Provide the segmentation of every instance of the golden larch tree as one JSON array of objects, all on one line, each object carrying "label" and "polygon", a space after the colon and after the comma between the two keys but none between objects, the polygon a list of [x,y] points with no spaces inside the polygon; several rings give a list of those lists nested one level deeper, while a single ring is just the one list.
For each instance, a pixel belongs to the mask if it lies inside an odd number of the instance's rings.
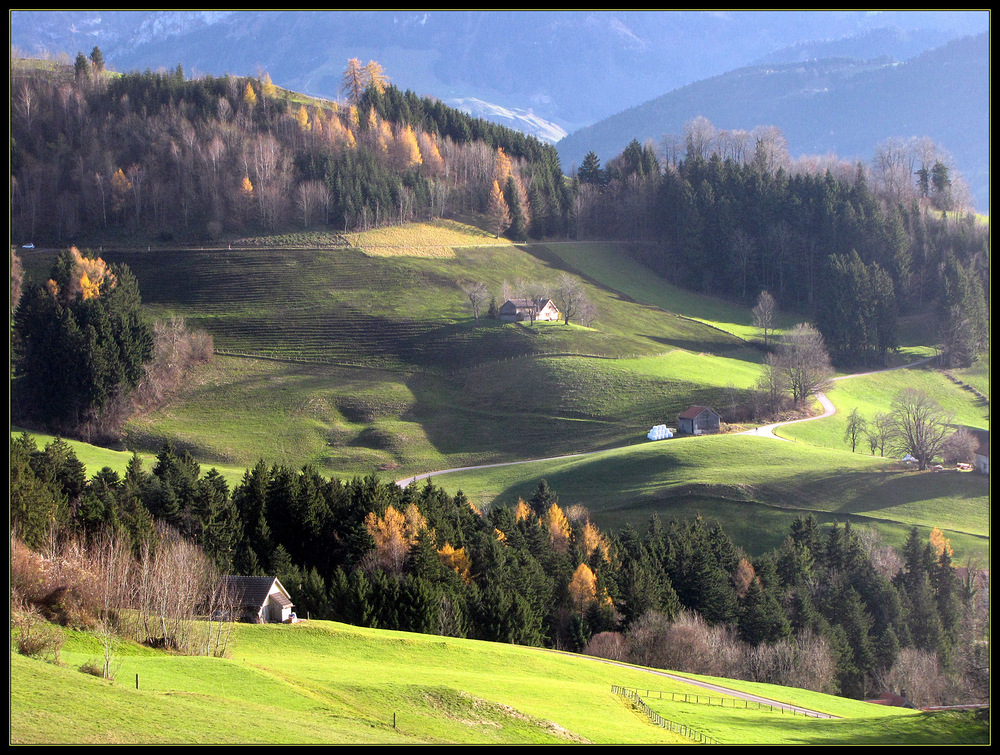
[{"label": "golden larch tree", "polygon": [[511,174],[512,168],[512,164],[510,159],[506,154],[502,147],[497,147],[494,169],[494,178],[497,182],[499,186],[503,187],[506,183],[508,178]]},{"label": "golden larch tree", "polygon": [[953,557],[954,551],[950,544],[950,540],[944,536],[944,534],[936,525],[932,530],[929,537],[929,541],[936,556],[939,557],[946,552],[949,558]]},{"label": "golden larch tree", "polygon": [[569,521],[560,507],[554,502],[549,508],[544,517],[544,526],[548,532],[554,548],[561,553],[567,552],[569,545],[571,533],[571,527]]},{"label": "golden larch tree", "polygon": [[113,287],[117,280],[103,259],[99,257],[91,259],[83,256],[77,247],[73,246],[69,250],[73,263],[72,269],[68,273],[68,278],[62,287],[53,279],[49,279],[46,284],[49,293],[54,297],[66,303],[72,302],[78,296],[85,300],[100,296],[103,286]]},{"label": "golden larch tree", "polygon": [[465,548],[456,549],[446,541],[443,547],[438,550],[439,559],[444,567],[454,570],[459,575],[466,584],[471,583],[472,579],[471,570],[471,561],[466,553]]},{"label": "golden larch tree", "polygon": [[245,104],[252,109],[257,103],[257,95],[250,81],[248,81],[245,88],[243,99]]},{"label": "golden larch tree", "polygon": [[373,512],[369,512],[365,519],[365,524],[375,543],[375,558],[377,563],[388,572],[395,574],[401,574],[411,546],[406,534],[407,524],[405,515],[394,507],[390,505],[383,516],[379,517]]},{"label": "golden larch tree", "polygon": [[380,92],[384,92],[389,82],[382,66],[374,60],[370,60],[364,70],[364,81],[366,85],[374,87]]},{"label": "golden larch tree", "polygon": [[569,583],[568,590],[573,607],[580,613],[585,612],[589,606],[598,600],[597,580],[595,575],[587,564],[581,562],[575,571]]},{"label": "golden larch tree", "polygon": [[601,558],[606,562],[610,562],[610,546],[607,540],[595,525],[587,521],[582,529],[581,542],[582,549],[584,553],[588,558],[596,552],[600,554]]},{"label": "golden larch tree", "polygon": [[436,139],[433,134],[422,131],[418,135],[418,143],[423,162],[423,167],[422,172],[431,176],[438,176],[444,173],[445,164]]},{"label": "golden larch tree", "polygon": [[277,89],[268,73],[265,73],[261,80],[261,91],[264,96],[272,98],[277,94]]},{"label": "golden larch tree", "polygon": [[508,205],[498,182],[494,179],[490,195],[487,210],[489,225],[489,230],[494,233],[497,238],[510,227],[511,221],[510,211]]},{"label": "golden larch tree", "polygon": [[364,67],[359,59],[355,58],[351,58],[348,62],[347,67],[342,77],[341,92],[349,103],[353,105],[357,105],[366,87],[366,76]]},{"label": "golden larch tree", "polygon": [[123,170],[120,168],[112,174],[111,182],[112,192],[112,207],[115,212],[119,212],[123,210],[132,187],[131,183],[126,176]]},{"label": "golden larch tree", "polygon": [[530,507],[520,496],[514,510],[515,521],[519,522],[527,520],[531,517],[532,511]]},{"label": "golden larch tree", "polygon": [[306,131],[310,130],[310,121],[308,111],[304,105],[301,105],[296,113],[296,121],[301,131]]},{"label": "golden larch tree", "polygon": [[409,124],[399,129],[395,142],[395,164],[400,171],[420,166],[423,162],[416,134]]}]

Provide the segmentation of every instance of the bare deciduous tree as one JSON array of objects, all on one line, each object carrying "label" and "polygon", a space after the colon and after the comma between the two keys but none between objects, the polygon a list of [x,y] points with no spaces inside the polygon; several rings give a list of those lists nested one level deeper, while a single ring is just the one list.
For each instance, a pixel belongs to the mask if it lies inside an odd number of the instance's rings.
[{"label": "bare deciduous tree", "polygon": [[940,405],[924,392],[917,389],[909,388],[898,393],[892,404],[893,434],[892,440],[893,446],[898,452],[911,455],[916,459],[920,470],[924,470],[935,456],[941,451],[944,444],[951,433],[949,426],[950,417]]},{"label": "bare deciduous tree", "polygon": [[754,325],[763,331],[765,349],[768,345],[768,336],[769,332],[773,331],[774,324],[774,320],[777,310],[777,305],[772,295],[766,291],[761,291],[758,297],[756,305],[752,310]]},{"label": "bare deciduous tree", "polygon": [[949,464],[965,463],[970,464],[975,463],[976,450],[980,444],[973,434],[963,426],[946,439],[941,450],[944,461]]},{"label": "bare deciduous tree", "polygon": [[850,443],[852,449],[852,453],[855,452],[858,443],[866,432],[867,426],[867,420],[860,414],[859,410],[856,406],[852,411],[848,418],[848,423],[845,429],[844,437],[845,441]]},{"label": "bare deciduous tree", "polygon": [[583,311],[589,303],[583,283],[577,277],[564,273],[557,282],[553,298],[564,319],[564,324],[568,325],[571,319],[581,319]]},{"label": "bare deciduous tree", "polygon": [[466,281],[458,283],[465,294],[471,308],[475,321],[478,321],[483,305],[487,302],[489,294],[487,286],[482,281],[471,282]]},{"label": "bare deciduous tree", "polygon": [[782,373],[791,392],[793,401],[797,405],[804,401],[807,397],[823,390],[828,386],[833,371],[823,337],[815,328],[808,324],[800,323],[792,329],[778,348],[776,359],[777,369]]}]

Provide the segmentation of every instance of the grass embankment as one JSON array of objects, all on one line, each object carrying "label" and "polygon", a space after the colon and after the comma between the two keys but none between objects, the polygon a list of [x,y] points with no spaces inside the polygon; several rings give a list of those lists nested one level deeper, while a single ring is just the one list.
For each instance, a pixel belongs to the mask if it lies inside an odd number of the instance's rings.
[{"label": "grass embankment", "polygon": [[[522,647],[351,627],[327,622],[308,622],[293,626],[238,626],[229,659],[179,657],[133,646],[123,649],[116,683],[76,672],[76,667],[101,655],[98,640],[82,633],[70,633],[62,653],[63,668],[12,654],[10,732],[13,743],[567,743],[571,742],[657,744],[686,741],[654,725],[610,689],[613,684],[672,692],[705,691],[634,667],[619,667],[587,658]],[[792,689],[771,687],[768,692],[782,701],[809,706],[845,718],[829,721],[739,709],[652,701],[666,718],[708,733],[725,743],[874,742],[986,741],[989,730],[969,717],[933,717]]]}]

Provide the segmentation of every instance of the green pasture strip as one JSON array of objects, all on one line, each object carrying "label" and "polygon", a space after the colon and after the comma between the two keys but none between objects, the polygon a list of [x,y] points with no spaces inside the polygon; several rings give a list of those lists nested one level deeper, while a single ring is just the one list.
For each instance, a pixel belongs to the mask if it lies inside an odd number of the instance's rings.
[{"label": "green pasture strip", "polygon": [[[975,712],[951,713],[924,713],[882,706],[883,710],[846,719],[818,719],[774,711],[749,709],[744,715],[734,715],[726,708],[659,700],[643,698],[652,709],[666,718],[697,727],[702,733],[717,739],[723,744],[826,744],[833,745],[938,743],[942,744],[981,743],[989,740],[988,722],[978,720]],[[868,709],[879,707],[868,705]]]},{"label": "green pasture strip", "polygon": [[[863,417],[870,420],[878,413],[891,413],[893,401],[899,392],[907,388],[922,390],[941,405],[944,410],[952,416],[952,425],[989,429],[989,404],[947,378],[941,371],[929,368],[913,368],[847,378],[836,381],[826,394],[837,410],[833,416],[778,428],[776,432],[780,436],[830,448],[851,449],[843,437],[850,413],[856,408]],[[989,379],[988,372],[984,377],[979,373],[973,373],[975,379],[988,390]],[[870,452],[866,440],[862,438],[857,452],[866,454]]]},{"label": "green pasture strip", "polygon": [[[183,657],[126,644],[121,648],[116,681],[108,682],[77,671],[79,665],[100,659],[100,642],[85,633],[67,632],[59,666],[11,654],[11,741],[18,743],[558,743],[669,743],[683,740],[656,726],[611,690],[613,685],[691,694],[705,693],[699,688],[640,668],[541,649],[353,627],[331,622],[310,621],[294,625],[238,625],[226,659]],[[827,741],[822,721],[736,708],[713,708],[676,703],[662,714],[729,742]],[[717,683],[765,694],[783,701],[851,718],[859,728],[839,730],[860,740],[891,742],[898,716],[920,716],[801,690],[712,679]],[[875,734],[880,720],[887,734],[880,740],[862,739]],[[910,725],[917,742],[925,729]]]},{"label": "green pasture strip", "polygon": [[[640,302],[695,319],[749,341],[760,337],[760,331],[753,325],[752,306],[740,307],[722,299],[685,290],[669,283],[627,254],[622,246],[606,242],[570,242],[549,245],[553,252],[575,269]],[[779,327],[789,327],[797,322],[793,315],[779,314]]]},{"label": "green pasture strip", "polygon": [[988,550],[989,516],[989,480],[973,473],[921,473],[899,470],[888,460],[798,443],[741,435],[721,435],[650,442],[578,457],[435,475],[434,482],[452,492],[461,490],[473,501],[495,505],[513,505],[519,497],[530,498],[539,480],[545,478],[563,505],[583,504],[597,523],[606,529],[629,523],[642,528],[654,512],[663,520],[712,513],[732,536],[753,551],[779,544],[793,517],[812,513],[822,520],[875,524],[891,543],[901,544],[909,527],[940,527],[966,550],[956,557]]}]

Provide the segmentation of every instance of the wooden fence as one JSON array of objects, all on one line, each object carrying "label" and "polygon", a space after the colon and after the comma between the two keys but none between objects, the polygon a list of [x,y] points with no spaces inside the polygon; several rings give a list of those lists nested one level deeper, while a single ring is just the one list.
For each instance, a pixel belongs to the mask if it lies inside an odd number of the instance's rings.
[{"label": "wooden fence", "polygon": [[624,697],[632,702],[655,724],[670,731],[678,734],[697,743],[712,744],[721,744],[720,741],[686,725],[670,721],[651,709],[642,699],[635,690],[619,686],[613,685],[612,692]]},{"label": "wooden fence", "polygon": [[[791,715],[799,715],[810,717],[825,718],[823,714],[786,705],[768,703],[740,698],[713,697],[695,693],[666,692],[646,689],[642,691],[647,698],[668,699],[672,701],[715,706],[737,708],[747,710],[758,710],[774,712]],[[637,696],[641,690],[636,689],[632,690]]]}]

